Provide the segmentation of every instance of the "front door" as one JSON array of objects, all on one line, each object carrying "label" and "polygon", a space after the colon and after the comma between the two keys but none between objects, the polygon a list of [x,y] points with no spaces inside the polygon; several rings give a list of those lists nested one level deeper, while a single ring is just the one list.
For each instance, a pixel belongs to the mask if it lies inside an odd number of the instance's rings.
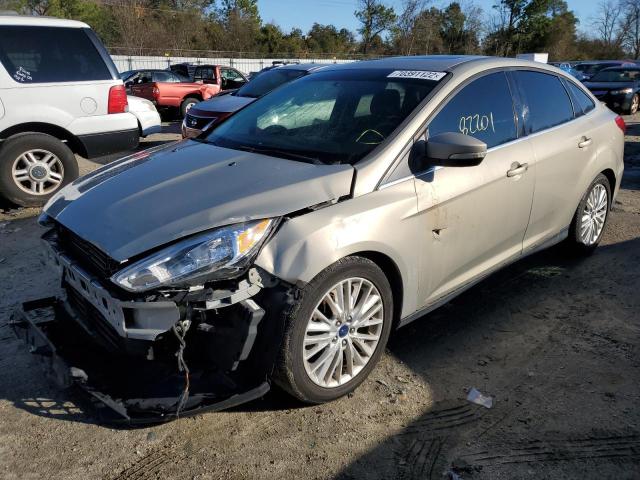
[{"label": "front door", "polygon": [[430,169],[416,177],[419,215],[423,218],[423,236],[420,245],[422,252],[418,298],[424,306],[435,302],[500,265],[520,255],[532,203],[535,179],[531,148],[526,140],[518,139],[517,124],[510,87],[505,73],[500,71],[479,77],[462,87],[431,120],[425,133],[425,139],[438,133],[457,132],[476,137],[488,145],[488,153],[480,165],[473,167],[450,167]]}]

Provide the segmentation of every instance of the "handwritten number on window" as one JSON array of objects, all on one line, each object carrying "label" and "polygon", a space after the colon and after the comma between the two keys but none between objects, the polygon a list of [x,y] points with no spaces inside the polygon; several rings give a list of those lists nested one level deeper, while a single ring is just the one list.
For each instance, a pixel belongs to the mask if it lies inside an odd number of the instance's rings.
[{"label": "handwritten number on window", "polygon": [[463,134],[468,135],[472,135],[479,132],[483,132],[489,130],[495,134],[495,129],[493,117],[493,113],[491,112],[487,115],[473,114],[475,115],[462,116],[459,121],[459,131]]}]

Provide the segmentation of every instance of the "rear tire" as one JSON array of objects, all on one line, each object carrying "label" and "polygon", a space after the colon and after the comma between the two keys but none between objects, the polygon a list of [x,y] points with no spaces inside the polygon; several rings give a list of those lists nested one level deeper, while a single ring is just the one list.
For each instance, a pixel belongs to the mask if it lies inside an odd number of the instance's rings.
[{"label": "rear tire", "polygon": [[72,151],[60,140],[50,135],[39,133],[18,134],[6,140],[0,147],[0,195],[15,204],[26,207],[43,205],[52,196],[64,186],[77,178],[79,174],[78,164]]},{"label": "rear tire", "polygon": [[574,215],[569,231],[569,236],[567,240],[567,244],[571,252],[580,255],[589,255],[596,249],[602,238],[606,225],[611,207],[611,187],[608,180],[603,174],[599,174],[592,182],[583,196]]},{"label": "rear tire", "polygon": [[180,111],[183,118],[184,118],[189,109],[196,104],[200,102],[199,98],[193,97],[186,97],[182,102],[181,104]]},{"label": "rear tire", "polygon": [[[356,256],[343,258],[320,273],[302,289],[300,298],[286,315],[285,332],[274,376],[275,383],[301,401],[309,403],[323,403],[336,399],[353,391],[368,375],[377,363],[385,348],[392,327],[393,299],[390,284],[383,272],[375,263],[365,258]],[[335,305],[347,306],[341,315],[334,312]]]}]

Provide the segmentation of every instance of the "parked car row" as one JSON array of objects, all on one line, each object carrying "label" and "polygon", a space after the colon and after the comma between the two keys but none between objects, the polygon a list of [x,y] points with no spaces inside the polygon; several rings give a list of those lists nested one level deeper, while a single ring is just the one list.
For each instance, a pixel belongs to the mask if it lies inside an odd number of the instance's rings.
[{"label": "parked car row", "polygon": [[159,109],[178,111],[182,117],[197,103],[210,98],[224,91],[233,90],[243,86],[248,80],[245,75],[233,68],[219,65],[204,65],[192,66],[185,64],[172,65],[169,70],[153,69],[134,70],[125,72],[121,75],[128,92],[133,95],[148,99]]},{"label": "parked car row", "polygon": [[612,60],[601,60],[576,63],[564,62],[550,63],[554,66],[570,74],[583,83],[595,96],[599,100],[615,111],[627,114],[636,114],[640,106],[640,63],[623,60],[616,61]]}]

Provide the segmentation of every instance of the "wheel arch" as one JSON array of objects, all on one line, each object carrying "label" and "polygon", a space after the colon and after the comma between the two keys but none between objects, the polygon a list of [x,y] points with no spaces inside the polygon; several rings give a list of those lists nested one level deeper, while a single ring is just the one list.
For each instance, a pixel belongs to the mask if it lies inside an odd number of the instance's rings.
[{"label": "wheel arch", "polygon": [[371,250],[367,250],[353,253],[347,256],[356,256],[365,258],[373,262],[383,271],[389,282],[391,287],[393,298],[393,328],[397,327],[401,317],[404,289],[402,277],[399,268],[392,258],[381,252]]},{"label": "wheel arch", "polygon": [[184,102],[185,100],[189,98],[193,98],[199,100],[199,101],[203,101],[203,97],[201,93],[199,92],[192,92],[187,94],[182,98],[180,103]]},{"label": "wheel arch", "polygon": [[[612,198],[615,198],[616,182],[616,178],[615,174],[613,170],[609,168],[607,168],[601,172],[607,179],[609,183]],[[614,207],[613,206],[613,202],[611,202],[610,208]]]},{"label": "wheel arch", "polygon": [[0,133],[0,139],[4,141],[17,135],[36,133],[40,133],[50,135],[66,143],[73,153],[86,157],[87,153],[86,149],[80,140],[69,131],[62,127],[48,123],[38,122],[30,122],[11,126]]}]

